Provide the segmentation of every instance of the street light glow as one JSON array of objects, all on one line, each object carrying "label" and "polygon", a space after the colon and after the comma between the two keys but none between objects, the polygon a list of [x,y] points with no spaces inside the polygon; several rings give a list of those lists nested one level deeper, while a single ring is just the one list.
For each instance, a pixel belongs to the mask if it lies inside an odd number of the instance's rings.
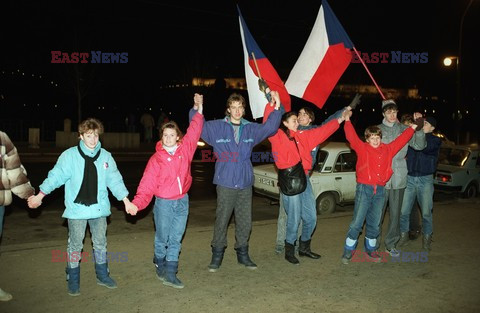
[{"label": "street light glow", "polygon": [[445,66],[451,66],[452,62],[452,59],[448,57],[446,58],[444,58],[443,63]]}]

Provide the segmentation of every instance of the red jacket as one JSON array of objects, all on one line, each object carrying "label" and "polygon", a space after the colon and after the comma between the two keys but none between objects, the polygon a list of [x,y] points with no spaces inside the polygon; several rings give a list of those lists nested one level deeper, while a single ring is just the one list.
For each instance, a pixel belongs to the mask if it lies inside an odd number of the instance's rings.
[{"label": "red jacket", "polygon": [[311,150],[324,141],[339,128],[339,124],[336,118],[326,124],[314,129],[295,131],[290,131],[290,135],[297,141],[298,151],[294,141],[289,139],[283,130],[279,129],[275,135],[268,138],[272,145],[272,153],[276,156],[275,164],[280,169],[285,169],[296,165],[301,159],[304,170],[307,175],[312,165],[312,159]]},{"label": "red jacket", "polygon": [[203,126],[203,116],[197,112],[194,116],[185,135],[172,156],[164,149],[161,140],[156,144],[156,151],[149,160],[146,167],[135,196],[132,202],[141,210],[146,208],[154,195],[160,198],[174,200],[183,197],[188,191],[192,184],[191,169],[191,164]]},{"label": "red jacket", "polygon": [[370,144],[359,139],[350,121],[345,121],[344,129],[347,140],[350,142],[351,148],[357,153],[356,174],[357,182],[363,184],[385,186],[393,173],[392,167],[391,167],[393,158],[400,149],[407,144],[407,143],[414,134],[414,130],[410,127],[408,128],[399,136],[395,140],[388,144],[381,143],[378,148],[373,148]]}]

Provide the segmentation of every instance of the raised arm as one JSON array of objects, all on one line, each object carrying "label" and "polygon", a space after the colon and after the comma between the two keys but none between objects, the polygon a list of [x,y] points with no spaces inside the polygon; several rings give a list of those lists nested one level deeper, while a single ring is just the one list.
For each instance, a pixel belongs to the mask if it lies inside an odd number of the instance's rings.
[{"label": "raised arm", "polygon": [[420,128],[423,127],[423,118],[421,113],[417,112],[416,111],[413,115],[415,123],[416,122],[420,120],[422,121],[422,122],[418,129],[418,131],[416,131],[412,137],[408,142],[409,146],[416,150],[423,150],[427,145],[426,141],[425,134]]},{"label": "raised arm", "polygon": [[350,120],[351,113],[345,118],[344,130],[346,138],[349,142],[353,150],[358,150],[364,142],[359,138]]},{"label": "raised arm", "polygon": [[194,97],[194,101],[193,110],[196,110],[196,113],[191,120],[189,126],[185,135],[183,139],[183,143],[188,146],[190,151],[193,153],[197,147],[197,143],[201,135],[204,123],[203,112],[203,95],[195,93]]},{"label": "raised arm", "polygon": [[[407,144],[414,134],[416,127],[417,129],[417,124],[413,123],[413,124],[402,132],[395,140],[388,144],[394,155],[399,151]],[[423,131],[419,131],[417,132],[422,132],[423,134]]]}]

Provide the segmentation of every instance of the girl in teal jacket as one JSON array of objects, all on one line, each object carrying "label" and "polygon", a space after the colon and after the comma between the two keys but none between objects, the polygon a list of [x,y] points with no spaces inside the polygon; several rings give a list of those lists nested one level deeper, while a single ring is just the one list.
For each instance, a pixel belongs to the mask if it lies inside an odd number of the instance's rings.
[{"label": "girl in teal jacket", "polygon": [[103,133],[103,124],[99,121],[90,117],[79,125],[80,142],[77,146],[69,148],[61,154],[53,169],[49,171],[48,176],[40,186],[38,195],[29,197],[28,202],[30,208],[36,208],[40,206],[44,197],[60,186],[65,185],[65,210],[62,216],[68,220],[69,237],[67,247],[67,271],[68,291],[69,295],[76,296],[80,294],[79,284],[80,274],[79,264],[82,254],[83,244],[87,223],[89,225],[93,243],[93,254],[98,284],[112,289],[117,287],[115,281],[110,277],[107,262],[106,217],[111,214],[107,187],[118,200],[123,200],[128,214],[133,205],[127,197],[128,191],[125,186],[123,179],[111,154],[100,146],[99,135]]}]

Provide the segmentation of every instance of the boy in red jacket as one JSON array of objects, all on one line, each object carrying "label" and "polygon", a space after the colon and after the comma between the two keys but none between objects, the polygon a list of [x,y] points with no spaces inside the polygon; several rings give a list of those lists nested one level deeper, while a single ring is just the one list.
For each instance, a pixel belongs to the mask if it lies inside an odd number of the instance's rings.
[{"label": "boy in red jacket", "polygon": [[[192,183],[191,164],[203,126],[203,96],[195,93],[194,100],[194,108],[196,112],[191,121],[186,134],[183,138],[181,132],[176,123],[168,122],[163,124],[160,131],[161,139],[156,146],[156,152],[149,160],[132,203],[141,210],[148,206],[153,196],[155,196],[155,204],[153,209],[155,226],[154,251],[154,261],[157,276],[165,285],[177,288],[184,288],[183,284],[176,276],[182,237],[185,231],[189,210],[189,198],[187,193]],[[133,216],[137,212],[131,212]]]},{"label": "boy in red jacket", "polygon": [[356,173],[356,180],[357,182],[353,217],[349,227],[345,243],[342,259],[342,263],[348,264],[352,257],[352,254],[357,244],[358,237],[363,228],[364,221],[366,223],[365,248],[366,256],[373,262],[380,262],[381,258],[376,250],[376,241],[379,234],[379,228],[382,211],[385,199],[384,194],[385,190],[384,186],[393,174],[391,166],[393,157],[412,137],[417,124],[413,124],[392,142],[388,144],[381,143],[382,134],[380,128],[376,126],[367,127],[365,131],[365,136],[366,142],[362,142],[356,133],[350,121],[351,111],[346,116],[344,128],[346,137],[352,148],[357,154]]}]

